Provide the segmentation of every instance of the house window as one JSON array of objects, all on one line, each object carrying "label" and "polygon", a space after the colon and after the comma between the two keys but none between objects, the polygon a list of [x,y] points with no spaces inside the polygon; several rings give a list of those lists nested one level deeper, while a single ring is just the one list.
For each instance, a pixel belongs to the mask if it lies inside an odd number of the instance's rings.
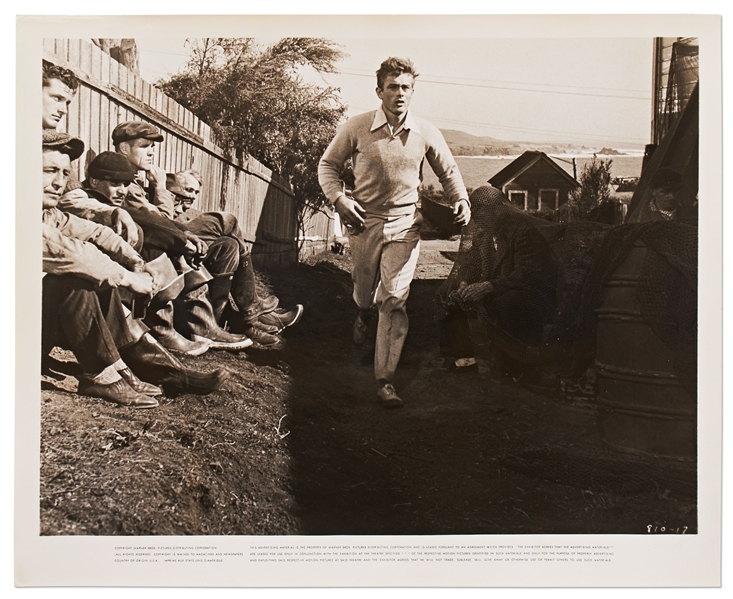
[{"label": "house window", "polygon": [[511,203],[517,206],[523,210],[527,210],[527,191],[509,191],[508,196]]},{"label": "house window", "polygon": [[557,210],[559,202],[559,189],[539,189],[539,203],[538,210],[541,210],[544,206],[546,210]]}]

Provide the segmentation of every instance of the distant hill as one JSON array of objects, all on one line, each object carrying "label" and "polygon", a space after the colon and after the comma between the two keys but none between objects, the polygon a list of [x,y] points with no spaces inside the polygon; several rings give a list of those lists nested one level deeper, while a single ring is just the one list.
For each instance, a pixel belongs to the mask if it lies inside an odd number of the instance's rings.
[{"label": "distant hill", "polygon": [[480,137],[461,131],[449,129],[440,129],[447,143],[451,145],[461,145],[465,146],[478,145],[499,145],[509,143],[498,139],[486,136]]},{"label": "distant hill", "polygon": [[[589,146],[582,144],[574,144],[539,142],[517,142],[502,140],[486,136],[475,136],[466,132],[449,129],[440,129],[444,136],[453,154],[457,156],[514,156],[519,155],[528,150],[541,151],[550,154],[586,154],[595,153],[605,155],[622,155],[625,153],[609,146],[600,147],[599,145]],[[643,150],[643,145],[624,144],[624,149]]]}]

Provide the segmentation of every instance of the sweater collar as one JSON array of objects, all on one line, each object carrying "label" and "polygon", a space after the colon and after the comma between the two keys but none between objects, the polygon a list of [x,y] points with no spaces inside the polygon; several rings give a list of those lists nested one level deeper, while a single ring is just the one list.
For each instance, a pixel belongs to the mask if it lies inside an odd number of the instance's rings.
[{"label": "sweater collar", "polygon": [[[372,132],[388,124],[387,118],[382,107],[381,107],[375,111],[375,115],[370,130]],[[416,120],[413,115],[409,110],[400,129],[416,131],[416,133],[420,133],[419,127]]]}]

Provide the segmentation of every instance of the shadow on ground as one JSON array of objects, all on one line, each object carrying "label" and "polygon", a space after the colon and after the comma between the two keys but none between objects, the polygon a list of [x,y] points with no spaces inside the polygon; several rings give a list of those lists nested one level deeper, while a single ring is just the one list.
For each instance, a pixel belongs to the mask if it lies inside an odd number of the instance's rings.
[{"label": "shadow on ground", "polygon": [[405,402],[404,410],[383,410],[376,401],[373,373],[373,341],[357,348],[350,340],[354,315],[347,257],[330,255],[272,279],[277,291],[288,304],[306,301],[306,318],[289,335],[286,361],[293,381],[289,397],[291,489],[302,534],[400,534],[647,533],[647,524],[696,530],[695,465],[620,453],[604,447],[597,428],[595,409],[566,407],[556,398],[539,395],[517,385],[505,385],[481,378],[476,370],[454,371],[439,368],[436,326],[432,316],[432,299],[442,278],[430,278],[430,268],[423,268],[421,279],[414,281],[408,305],[411,326],[395,386]]}]

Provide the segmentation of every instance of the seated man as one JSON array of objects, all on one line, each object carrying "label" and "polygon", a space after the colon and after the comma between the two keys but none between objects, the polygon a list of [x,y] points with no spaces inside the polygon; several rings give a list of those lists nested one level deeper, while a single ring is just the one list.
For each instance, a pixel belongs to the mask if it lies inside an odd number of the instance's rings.
[{"label": "seated man", "polygon": [[[228,212],[202,212],[192,207],[201,191],[201,177],[196,171],[187,170],[168,177],[168,188],[175,196],[176,222],[183,223],[208,244],[210,253],[223,257],[218,263],[205,261],[206,266],[216,279],[210,285],[215,312],[220,320],[234,319],[233,325],[243,327],[243,332],[262,344],[263,335],[257,331],[276,334],[299,321],[304,307],[298,303],[291,311],[277,310],[278,300],[275,296],[260,298],[257,294],[251,257],[236,217]],[[236,311],[226,309],[235,307]]]},{"label": "seated man", "polygon": [[450,277],[437,298],[437,307],[440,318],[441,354],[455,358],[468,358],[474,355],[466,313],[475,312],[488,330],[488,337],[495,347],[502,351],[504,364],[513,377],[519,375],[523,364],[531,362],[536,352],[543,347],[545,326],[554,322],[557,304],[556,291],[558,279],[558,268],[550,245],[540,230],[554,225],[530,216],[510,204],[501,191],[489,186],[477,188],[471,195],[473,221],[470,227],[471,240],[470,248],[459,256]]},{"label": "seated man", "polygon": [[[124,203],[135,175],[135,169],[124,155],[114,152],[103,152],[94,158],[88,167],[88,178],[84,183],[86,194],[102,203],[118,206],[131,216],[144,233],[143,249],[147,258],[153,258],[164,252],[173,259],[183,256],[197,268],[205,256],[206,244],[160,213]],[[176,302],[176,308],[172,302],[154,306],[144,320],[161,344],[169,349],[195,356],[201,354],[209,347],[213,349],[240,350],[252,345],[252,341],[245,336],[226,332],[217,325],[202,282],[198,287],[189,289]],[[191,337],[192,341],[182,337],[177,328]]]},{"label": "seated man", "polygon": [[[71,170],[64,195],[59,201],[59,209],[110,227],[139,252],[142,247],[140,232],[132,220],[123,210],[100,203],[88,197],[81,189],[81,184]],[[55,131],[59,123],[66,114],[79,86],[79,81],[72,71],[44,60],[42,74],[42,126],[44,131]]]},{"label": "seated man", "polygon": [[145,326],[129,318],[120,300],[118,288],[126,288],[137,294],[150,294],[153,290],[153,278],[145,271],[145,263],[132,247],[108,228],[61,212],[55,207],[64,191],[72,159],[78,158],[84,150],[83,142],[64,133],[43,132],[43,269],[46,274],[43,284],[43,356],[56,344],[73,350],[83,373],[79,383],[79,393],[100,398],[117,404],[142,408],[156,407],[159,402],[153,397],[162,393],[152,382],[182,392],[209,393],[218,388],[227,377],[226,371],[216,370],[202,374],[185,368],[145,333]]}]

